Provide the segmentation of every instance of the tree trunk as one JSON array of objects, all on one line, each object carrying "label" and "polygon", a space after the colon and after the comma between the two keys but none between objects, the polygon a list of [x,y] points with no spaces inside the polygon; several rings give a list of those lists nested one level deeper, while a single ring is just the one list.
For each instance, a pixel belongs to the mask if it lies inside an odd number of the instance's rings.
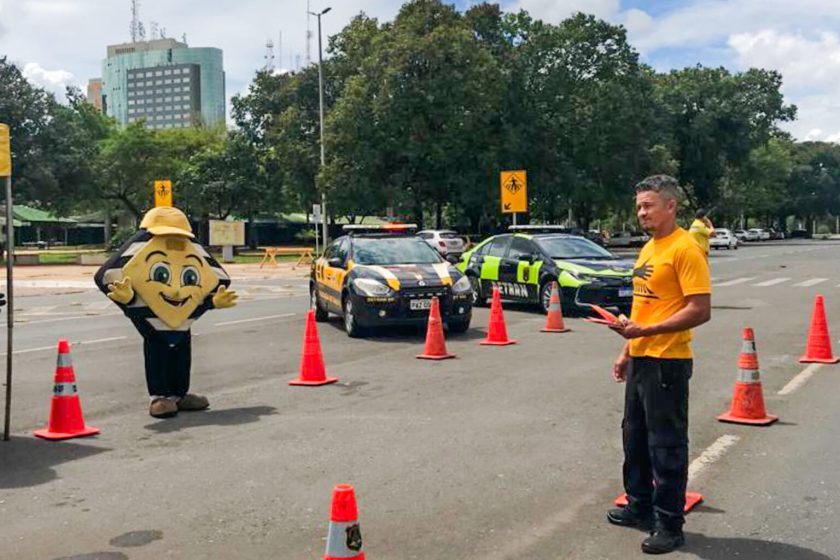
[{"label": "tree trunk", "polygon": [[436,205],[435,213],[436,213],[435,217],[436,227],[438,230],[442,229],[442,205],[439,201]]}]

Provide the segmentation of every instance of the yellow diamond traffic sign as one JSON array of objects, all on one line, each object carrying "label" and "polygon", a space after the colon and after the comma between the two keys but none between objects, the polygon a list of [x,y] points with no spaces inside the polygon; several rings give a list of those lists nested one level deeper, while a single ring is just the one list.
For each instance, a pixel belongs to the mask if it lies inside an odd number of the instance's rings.
[{"label": "yellow diamond traffic sign", "polygon": [[154,187],[155,207],[165,206],[170,207],[172,206],[172,186],[170,180],[158,180],[154,182]]},{"label": "yellow diamond traffic sign", "polygon": [[513,171],[502,171],[500,175],[501,199],[501,207],[502,213],[522,213],[527,212],[528,201],[527,198],[527,175],[525,170],[517,170]]}]

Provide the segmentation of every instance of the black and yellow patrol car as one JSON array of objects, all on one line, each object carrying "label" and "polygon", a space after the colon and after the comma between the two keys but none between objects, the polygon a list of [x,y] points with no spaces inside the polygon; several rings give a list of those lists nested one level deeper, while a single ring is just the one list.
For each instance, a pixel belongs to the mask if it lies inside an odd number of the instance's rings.
[{"label": "black and yellow patrol car", "polygon": [[558,226],[513,226],[512,233],[492,236],[465,253],[457,267],[468,276],[473,286],[476,305],[483,305],[491,294],[493,286],[497,286],[503,299],[539,304],[547,311],[550,298],[551,283],[558,280],[564,312],[584,311],[589,304],[618,308],[623,313],[629,316],[632,303],[632,284],[633,262],[622,259],[586,238],[566,233]]},{"label": "black and yellow patrol car", "polygon": [[464,332],[469,328],[472,308],[472,288],[469,280],[450,263],[446,261],[422,239],[415,236],[416,226],[399,224],[378,226],[344,226],[345,235],[332,242],[312,266],[310,288],[313,308],[318,321],[326,321],[330,312],[342,316],[347,334],[352,337],[362,336],[367,327],[395,325],[425,325],[433,296],[439,299],[442,319],[451,332]]}]

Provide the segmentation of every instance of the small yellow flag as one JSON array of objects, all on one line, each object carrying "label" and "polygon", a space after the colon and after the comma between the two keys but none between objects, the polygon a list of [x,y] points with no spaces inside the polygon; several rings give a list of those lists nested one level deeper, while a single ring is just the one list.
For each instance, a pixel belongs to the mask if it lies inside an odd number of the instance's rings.
[{"label": "small yellow flag", "polygon": [[170,207],[172,206],[172,186],[170,180],[158,180],[154,182],[154,187],[155,207],[165,206]]},{"label": "small yellow flag", "polygon": [[11,176],[12,172],[11,163],[10,136],[10,130],[8,125],[4,124],[0,124],[0,177],[6,177]]}]

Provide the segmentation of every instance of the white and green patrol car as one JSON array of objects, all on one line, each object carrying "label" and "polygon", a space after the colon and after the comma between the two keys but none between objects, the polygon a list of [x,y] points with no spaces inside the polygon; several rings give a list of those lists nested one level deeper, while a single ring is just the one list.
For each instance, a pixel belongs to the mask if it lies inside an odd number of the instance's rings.
[{"label": "white and green patrol car", "polygon": [[470,280],[473,287],[475,305],[485,305],[494,285],[498,287],[503,299],[538,304],[547,312],[552,281],[559,281],[564,312],[583,311],[591,304],[615,308],[628,316],[630,312],[633,292],[632,284],[633,262],[621,258],[583,237],[563,233],[563,228],[546,226],[520,226],[511,228],[512,233],[490,237],[462,255],[462,260],[457,266]]}]

